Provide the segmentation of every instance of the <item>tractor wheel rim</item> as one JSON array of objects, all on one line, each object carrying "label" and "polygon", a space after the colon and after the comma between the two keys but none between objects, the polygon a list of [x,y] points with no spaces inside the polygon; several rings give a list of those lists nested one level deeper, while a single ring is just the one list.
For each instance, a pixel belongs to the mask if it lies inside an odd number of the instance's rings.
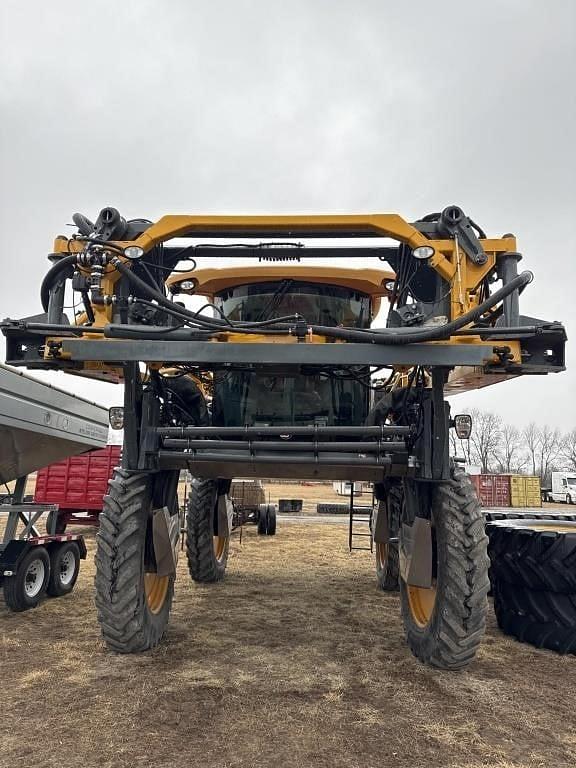
[{"label": "tractor wheel rim", "polygon": [[61,559],[60,564],[60,581],[63,586],[68,586],[71,582],[74,575],[76,563],[76,559],[72,551],[67,551]]},{"label": "tractor wheel rim", "polygon": [[144,578],[144,587],[148,608],[151,613],[156,615],[161,611],[165,603],[168,592],[169,580],[170,576],[160,576],[156,573],[145,573]]},{"label": "tractor wheel rim", "polygon": [[27,596],[34,599],[41,592],[44,581],[46,569],[44,564],[41,559],[36,559],[29,564],[24,577],[24,589]]},{"label": "tractor wheel rim", "polygon": [[216,560],[220,562],[223,558],[225,551],[227,541],[227,537],[213,536],[213,542],[214,552]]},{"label": "tractor wheel rim", "polygon": [[410,585],[407,585],[407,592],[409,605],[412,616],[417,625],[421,628],[426,627],[429,623],[433,614],[436,601],[437,590],[434,582],[431,588],[423,588]]}]

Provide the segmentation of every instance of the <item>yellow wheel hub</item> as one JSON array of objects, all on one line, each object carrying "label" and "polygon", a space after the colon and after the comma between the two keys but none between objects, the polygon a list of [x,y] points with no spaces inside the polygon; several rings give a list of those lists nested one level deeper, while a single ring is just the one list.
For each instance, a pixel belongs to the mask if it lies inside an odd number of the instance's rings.
[{"label": "yellow wheel hub", "polygon": [[144,578],[144,586],[147,603],[149,609],[152,614],[158,614],[162,609],[165,603],[168,592],[169,582],[169,576],[160,576],[155,573],[145,573]]},{"label": "yellow wheel hub", "polygon": [[215,556],[218,561],[221,561],[223,557],[225,552],[226,546],[228,540],[227,537],[213,536],[213,544]]},{"label": "yellow wheel hub", "polygon": [[407,592],[410,609],[413,619],[420,628],[426,627],[432,616],[436,600],[436,596],[437,592],[435,583],[431,588],[424,588],[407,585]]}]

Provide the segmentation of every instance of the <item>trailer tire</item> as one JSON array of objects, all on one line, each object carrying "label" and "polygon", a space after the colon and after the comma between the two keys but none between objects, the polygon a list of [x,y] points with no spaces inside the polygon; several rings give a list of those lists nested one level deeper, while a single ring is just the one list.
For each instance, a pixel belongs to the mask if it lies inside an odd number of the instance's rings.
[{"label": "trailer tire", "polygon": [[258,519],[258,524],[257,529],[258,535],[266,535],[268,531],[268,505],[263,504],[259,506]]},{"label": "trailer tire", "polygon": [[576,594],[563,594],[540,590],[533,590],[523,587],[502,582],[497,582],[494,587],[494,609],[499,627],[503,632],[538,648],[546,648],[562,654],[576,654]]},{"label": "trailer tire", "polygon": [[267,528],[266,533],[268,536],[272,536],[276,535],[277,519],[276,513],[276,509],[274,505],[268,505],[267,514]]},{"label": "trailer tire", "polygon": [[[376,576],[378,585],[383,591],[392,592],[397,592],[399,588],[399,555],[398,542],[390,542],[386,543],[373,541],[375,555]],[[403,493],[401,486],[394,486],[388,492],[387,499],[379,500],[379,515],[385,509],[388,519],[388,532],[390,538],[397,538],[399,530],[401,516]]]},{"label": "trailer tire", "polygon": [[494,582],[504,582],[531,589],[568,594],[576,593],[576,522],[566,521],[524,519],[491,524],[487,526],[492,578]]},{"label": "trailer tire", "polygon": [[187,550],[188,568],[193,581],[201,583],[212,583],[220,581],[224,578],[229,551],[230,536],[224,537],[218,536],[215,529],[216,523],[216,508],[218,497],[218,484],[216,480],[210,479],[194,479],[191,484],[189,496],[189,506],[187,516]]},{"label": "trailer tire", "polygon": [[33,546],[20,562],[15,575],[4,579],[3,589],[5,603],[12,612],[21,612],[37,606],[44,596],[50,575],[50,560],[47,550],[41,546]]},{"label": "trailer tire", "polygon": [[111,480],[100,517],[100,526],[97,537],[95,591],[99,623],[104,640],[110,649],[122,653],[135,653],[145,651],[156,646],[163,636],[168,622],[174,589],[174,575],[159,576],[154,569],[151,527],[151,513],[154,505],[173,507],[176,502],[176,484],[172,472],[150,473],[117,468]]},{"label": "trailer tire", "polygon": [[80,550],[78,546],[75,542],[66,542],[51,547],[50,556],[50,576],[47,587],[47,594],[53,597],[57,597],[69,594],[73,590],[76,583],[80,567]]},{"label": "trailer tire", "polygon": [[48,515],[46,521],[46,530],[48,535],[61,535],[65,533],[67,523],[65,517],[57,510],[51,510]]},{"label": "trailer tire", "polygon": [[408,644],[415,656],[424,662],[441,669],[458,670],[468,665],[475,655],[485,631],[488,586],[486,538],[483,514],[473,486],[467,474],[459,466],[452,466],[452,480],[433,486],[430,497],[430,508],[432,527],[433,585],[431,589],[410,586],[400,577],[400,591],[402,614]]}]

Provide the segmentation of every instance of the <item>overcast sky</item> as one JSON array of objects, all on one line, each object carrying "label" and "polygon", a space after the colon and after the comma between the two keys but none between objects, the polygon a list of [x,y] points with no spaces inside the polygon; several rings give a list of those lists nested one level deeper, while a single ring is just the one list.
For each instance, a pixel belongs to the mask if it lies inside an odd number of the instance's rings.
[{"label": "overcast sky", "polygon": [[[18,317],[39,312],[39,287],[55,235],[74,231],[66,226],[75,210],[94,218],[102,207],[113,204],[126,217],[158,218],[165,213],[397,212],[411,220],[456,202],[493,236],[514,232],[525,258],[521,265],[534,271],[536,279],[521,298],[523,314],[564,321],[572,337],[576,329],[575,290],[576,133],[575,72],[576,3],[572,0],[397,3],[393,1],[281,0],[141,0],[73,2],[69,0],[2,0],[0,7],[1,255],[0,316]],[[474,406],[492,410],[520,425],[533,419],[563,428],[576,426],[574,342],[569,342],[567,373],[509,382],[453,399],[456,410]],[[56,374],[57,384],[108,404],[121,401],[121,389]]]}]

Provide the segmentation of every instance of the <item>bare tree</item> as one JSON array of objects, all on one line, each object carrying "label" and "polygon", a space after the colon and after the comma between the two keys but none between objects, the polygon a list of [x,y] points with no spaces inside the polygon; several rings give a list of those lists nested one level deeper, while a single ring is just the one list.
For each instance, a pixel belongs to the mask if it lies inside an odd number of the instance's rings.
[{"label": "bare tree", "polygon": [[540,476],[543,481],[548,480],[550,472],[557,468],[555,465],[558,460],[560,453],[560,433],[557,428],[553,429],[547,425],[537,430],[538,451]]},{"label": "bare tree", "polygon": [[470,440],[470,445],[472,458],[475,463],[479,464],[483,473],[489,473],[495,466],[500,447],[502,433],[501,418],[495,414],[477,410],[473,410],[471,414],[473,422],[472,432]]},{"label": "bare tree", "polygon": [[532,475],[537,475],[538,446],[538,429],[535,423],[531,422],[523,431],[522,434],[532,467]]},{"label": "bare tree", "polygon": [[528,459],[523,453],[524,446],[521,433],[519,429],[512,425],[506,424],[502,427],[498,458],[500,471],[507,474],[520,472],[526,466]]},{"label": "bare tree", "polygon": [[568,469],[576,471],[576,428],[565,435],[561,442],[561,449],[560,451],[563,461]]}]

